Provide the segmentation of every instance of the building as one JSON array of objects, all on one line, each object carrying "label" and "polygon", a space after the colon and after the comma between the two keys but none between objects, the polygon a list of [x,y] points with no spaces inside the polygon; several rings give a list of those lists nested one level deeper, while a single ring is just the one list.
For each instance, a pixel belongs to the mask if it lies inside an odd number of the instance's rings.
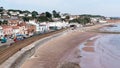
[{"label": "building", "polygon": [[28,24],[35,25],[36,29],[36,32],[40,32],[40,25],[35,22],[37,21],[33,20],[30,20],[28,23]]},{"label": "building", "polygon": [[18,26],[19,26],[20,32],[19,33],[23,35],[27,35],[28,33],[27,28],[28,30],[26,22],[20,22]]},{"label": "building", "polygon": [[68,24],[67,22],[49,22],[48,25],[49,29],[52,30],[56,30],[60,29],[65,28],[69,25]]},{"label": "building", "polygon": [[9,12],[12,16],[16,16],[20,14],[19,12],[9,11]]},{"label": "building", "polygon": [[28,36],[32,36],[36,31],[36,26],[31,24],[27,24],[26,28],[27,26],[27,34]]},{"label": "building", "polygon": [[4,25],[2,26],[1,26],[3,30],[3,34],[6,35],[12,35],[13,33],[13,28],[10,26]]},{"label": "building", "polygon": [[21,34],[20,33],[20,27],[18,26],[12,26],[13,31],[13,35]]},{"label": "building", "polygon": [[40,32],[42,33],[49,32],[49,27],[47,22],[42,22],[44,23],[40,23]]},{"label": "building", "polygon": [[17,26],[19,24],[19,20],[15,19],[14,21],[14,19],[10,19],[9,21],[8,19],[8,25],[11,26]]},{"label": "building", "polygon": [[91,18],[91,23],[95,23],[93,24],[98,23],[107,23],[107,22],[104,18],[100,17],[93,17],[95,18]]}]

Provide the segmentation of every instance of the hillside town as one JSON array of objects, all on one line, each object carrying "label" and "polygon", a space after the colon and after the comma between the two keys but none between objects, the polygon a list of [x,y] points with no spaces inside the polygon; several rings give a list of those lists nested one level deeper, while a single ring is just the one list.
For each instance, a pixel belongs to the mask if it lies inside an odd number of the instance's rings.
[{"label": "hillside town", "polygon": [[[87,25],[93,25],[99,23],[107,23],[108,20],[110,22],[111,19],[110,18],[98,15],[72,15],[68,13],[61,13],[54,10],[51,12],[53,13],[47,12],[40,13],[36,11],[29,12],[31,11],[25,10],[26,11],[11,9],[7,9],[9,10],[2,8],[4,7],[0,7],[0,37],[2,38],[7,37],[5,38],[10,38],[14,39],[15,38],[18,36],[22,36],[23,38],[21,39],[26,38],[37,34],[41,34],[57,30],[64,28],[70,27],[70,25],[76,25],[77,27]],[[19,40],[21,40],[20,38]]]}]

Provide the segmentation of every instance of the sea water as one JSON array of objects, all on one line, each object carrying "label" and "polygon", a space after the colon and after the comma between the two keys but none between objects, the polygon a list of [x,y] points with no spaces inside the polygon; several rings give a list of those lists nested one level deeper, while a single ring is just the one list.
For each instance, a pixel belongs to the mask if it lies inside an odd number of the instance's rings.
[{"label": "sea water", "polygon": [[[80,44],[81,57],[82,55],[80,63],[81,67],[82,68],[120,68],[120,34],[104,34],[103,36],[103,34],[98,38],[96,38],[98,39],[94,42],[93,47],[95,51],[93,52],[85,51],[81,49],[87,46],[84,45],[86,44],[82,44],[82,48]],[[102,30],[104,29],[105,31],[114,32],[120,32],[120,24],[116,24],[111,27],[106,27],[102,28]],[[86,42],[87,44],[87,41]]]},{"label": "sea water", "polygon": [[115,24],[107,27],[105,27],[99,30],[101,31],[114,32],[120,32],[120,24]]}]

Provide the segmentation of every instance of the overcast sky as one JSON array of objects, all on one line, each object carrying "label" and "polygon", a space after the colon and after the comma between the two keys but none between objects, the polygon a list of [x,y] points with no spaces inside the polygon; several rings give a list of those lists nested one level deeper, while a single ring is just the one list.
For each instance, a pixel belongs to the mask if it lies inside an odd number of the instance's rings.
[{"label": "overcast sky", "polygon": [[0,0],[0,6],[2,6],[6,9],[18,9],[27,10],[31,10],[31,11],[35,10],[39,12],[43,12],[47,11],[51,12],[53,10],[59,11],[63,13],[79,14],[92,14],[97,15],[112,16],[119,16],[120,18],[120,0]]}]

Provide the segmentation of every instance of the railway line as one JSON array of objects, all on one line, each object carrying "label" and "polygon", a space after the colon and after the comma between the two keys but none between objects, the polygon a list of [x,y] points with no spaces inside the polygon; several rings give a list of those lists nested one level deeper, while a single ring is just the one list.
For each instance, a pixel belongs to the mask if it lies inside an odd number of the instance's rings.
[{"label": "railway line", "polygon": [[0,52],[0,64],[1,64],[13,55],[17,52],[23,48],[36,41],[43,38],[56,34],[66,30],[67,29],[63,29],[56,31],[44,34],[31,37],[20,41],[15,43],[1,51]]}]

